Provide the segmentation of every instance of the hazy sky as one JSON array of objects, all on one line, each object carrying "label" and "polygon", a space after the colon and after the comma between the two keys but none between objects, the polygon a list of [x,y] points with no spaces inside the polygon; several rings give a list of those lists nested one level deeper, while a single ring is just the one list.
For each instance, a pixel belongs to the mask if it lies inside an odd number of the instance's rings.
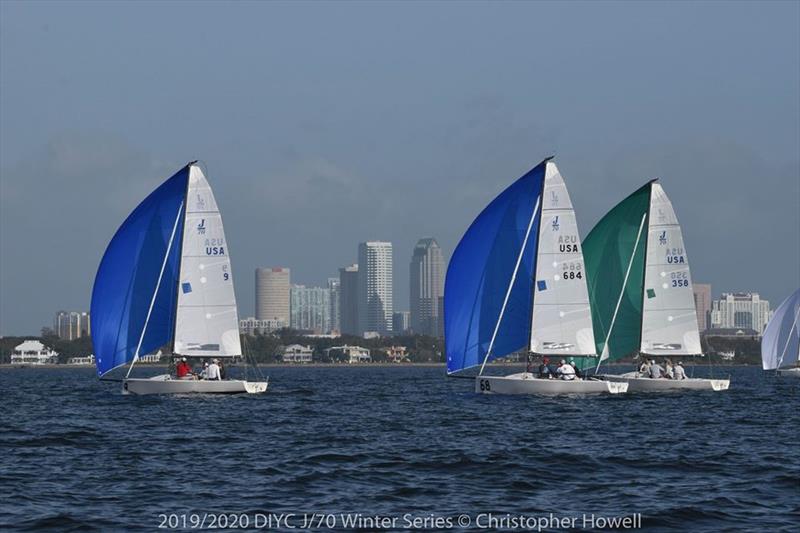
[{"label": "hazy sky", "polygon": [[58,309],[88,310],[94,274],[105,247],[121,221],[153,188],[191,159],[204,160],[225,220],[241,316],[253,315],[255,266],[289,266],[295,283],[319,284],[356,259],[358,241],[382,239],[395,243],[395,309],[408,309],[408,264],[415,241],[426,234],[438,238],[448,258],[466,227],[491,198],[544,157],[554,153],[569,186],[583,236],[608,209],[651,177],[660,177],[680,217],[695,282],[712,282],[714,291],[756,290],[776,304],[800,284],[800,10],[798,2],[624,3],[299,3],[20,3],[0,1],[0,334],[36,334]]}]

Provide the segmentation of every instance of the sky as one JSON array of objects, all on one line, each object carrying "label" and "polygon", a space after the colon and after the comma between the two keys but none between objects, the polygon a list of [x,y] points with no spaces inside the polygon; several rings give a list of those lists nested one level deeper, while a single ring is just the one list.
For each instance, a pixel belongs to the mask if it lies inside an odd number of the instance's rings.
[{"label": "sky", "polygon": [[241,316],[253,315],[255,267],[290,266],[294,283],[320,284],[356,259],[359,241],[386,240],[394,243],[394,298],[396,310],[408,310],[408,271],[413,246],[419,237],[434,236],[448,258],[471,221],[496,194],[546,157],[554,154],[571,192],[582,236],[615,204],[652,177],[659,177],[680,218],[694,282],[710,282],[715,296],[724,291],[757,291],[775,305],[800,285],[800,2],[588,3],[410,3],[18,2],[0,1],[0,335],[38,334],[58,310],[88,310],[96,267],[115,229],[147,194],[190,160],[203,160],[223,214]]}]

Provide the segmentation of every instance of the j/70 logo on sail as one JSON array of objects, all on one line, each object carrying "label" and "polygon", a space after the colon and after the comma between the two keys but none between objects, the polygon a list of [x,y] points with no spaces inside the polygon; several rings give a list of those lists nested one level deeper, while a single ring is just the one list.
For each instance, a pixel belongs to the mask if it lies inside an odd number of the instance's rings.
[{"label": "j/70 logo on sail", "polygon": [[198,224],[197,229],[197,233],[200,234],[205,234],[206,228],[205,223],[205,219],[201,219],[201,222]]},{"label": "j/70 logo on sail", "polygon": [[560,227],[559,222],[559,215],[555,216],[551,224],[553,232],[554,231],[559,231]]},{"label": "j/70 logo on sail", "polygon": [[659,237],[659,243],[662,245],[666,245],[667,242],[666,231],[667,230],[663,231]]}]

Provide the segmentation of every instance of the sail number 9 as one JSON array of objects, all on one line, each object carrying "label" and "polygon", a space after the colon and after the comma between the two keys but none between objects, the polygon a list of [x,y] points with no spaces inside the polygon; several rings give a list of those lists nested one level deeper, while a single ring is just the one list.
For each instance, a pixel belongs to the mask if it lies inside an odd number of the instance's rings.
[{"label": "sail number 9", "polygon": [[489,380],[480,379],[479,382],[480,391],[484,392],[489,391],[491,391],[491,385]]}]

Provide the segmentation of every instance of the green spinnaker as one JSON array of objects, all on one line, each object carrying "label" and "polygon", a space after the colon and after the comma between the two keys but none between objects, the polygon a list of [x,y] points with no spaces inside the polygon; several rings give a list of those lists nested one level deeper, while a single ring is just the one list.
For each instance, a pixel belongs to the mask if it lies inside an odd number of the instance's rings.
[{"label": "green spinnaker", "polygon": [[[602,354],[608,336],[608,362],[639,352],[641,339],[642,297],[651,188],[651,182],[637,190],[618,204],[599,221],[582,242],[597,353]],[[625,279],[630,264],[627,283]]]}]

